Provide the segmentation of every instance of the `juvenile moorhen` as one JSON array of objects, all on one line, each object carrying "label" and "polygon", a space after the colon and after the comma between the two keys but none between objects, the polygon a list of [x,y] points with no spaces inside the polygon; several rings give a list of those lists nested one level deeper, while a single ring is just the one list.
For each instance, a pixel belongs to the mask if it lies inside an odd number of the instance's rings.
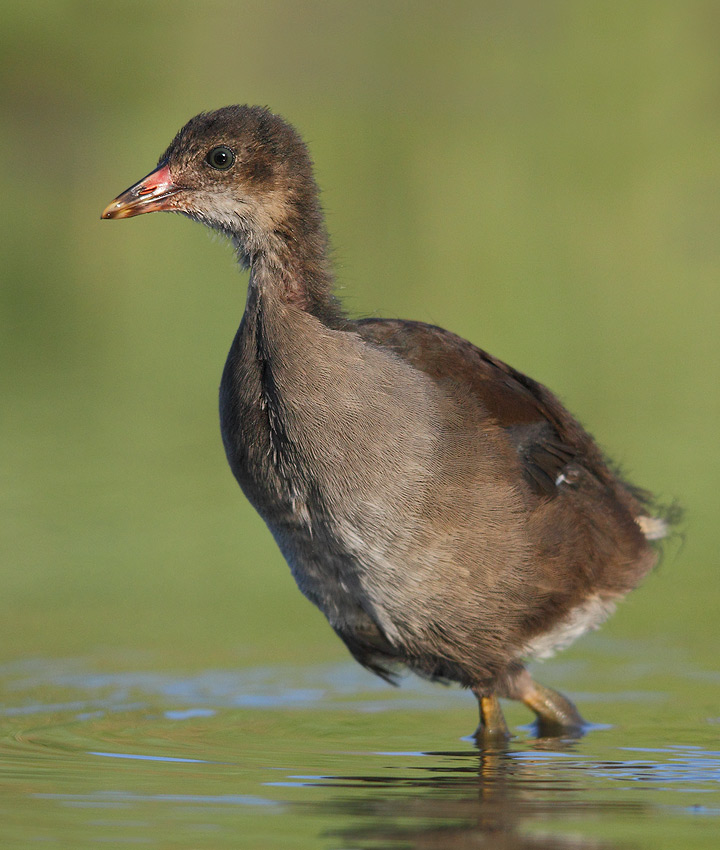
[{"label": "juvenile moorhen", "polygon": [[497,697],[521,700],[536,713],[543,735],[580,732],[584,721],[568,698],[533,681],[523,660],[547,657],[606,619],[622,596],[635,587],[657,561],[651,542],[666,536],[666,523],[649,512],[647,498],[612,472],[594,441],[546,388],[447,330],[415,321],[348,318],[333,295],[327,235],[309,154],[298,133],[280,117],[261,107],[231,106],[194,117],[181,129],[150,174],[117,197],[101,215],[110,220],[155,211],[180,212],[230,237],[250,277],[245,312],[225,365],[220,390],[221,431],[229,464],[242,489],[268,525],[302,592],[320,608],[357,661],[390,682],[402,666],[430,679],[456,682],[476,693],[480,707],[479,736],[502,737],[508,734]]}]

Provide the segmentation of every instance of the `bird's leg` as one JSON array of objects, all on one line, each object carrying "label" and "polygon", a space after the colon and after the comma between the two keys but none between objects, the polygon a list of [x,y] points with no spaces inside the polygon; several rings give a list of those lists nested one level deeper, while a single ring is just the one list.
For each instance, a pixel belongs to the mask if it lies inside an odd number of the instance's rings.
[{"label": "bird's leg", "polygon": [[478,700],[480,712],[480,723],[475,733],[476,740],[502,742],[506,741],[511,737],[502,712],[497,695],[485,695],[478,689],[472,688]]},{"label": "bird's leg", "polygon": [[552,689],[544,686],[534,681],[527,671],[523,669],[514,677],[506,695],[511,698],[520,700],[537,715],[538,732],[544,736],[552,737],[564,734],[581,734],[586,724],[576,707],[567,697]]},{"label": "bird's leg", "polygon": [[559,692],[533,681],[533,688],[524,695],[523,701],[536,715],[538,719],[538,726],[541,734],[550,735],[566,732],[571,733],[581,733],[586,724],[573,702]]}]

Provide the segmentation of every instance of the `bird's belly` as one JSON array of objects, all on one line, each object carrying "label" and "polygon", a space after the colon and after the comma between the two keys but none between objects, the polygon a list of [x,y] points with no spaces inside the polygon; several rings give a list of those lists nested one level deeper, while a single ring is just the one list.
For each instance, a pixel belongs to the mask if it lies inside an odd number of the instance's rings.
[{"label": "bird's belly", "polygon": [[369,619],[380,628],[388,639],[398,637],[391,610],[392,606],[390,600],[392,577],[400,567],[389,558],[381,543],[368,530],[336,517],[330,518],[322,512],[296,503],[291,519],[266,521],[288,565],[299,588],[325,615],[333,628],[343,632],[353,632],[357,627],[366,628]]},{"label": "bird's belly", "polygon": [[315,484],[315,498],[309,497],[302,468],[277,467],[269,444],[243,445],[239,451],[237,443],[227,440],[228,456],[232,470],[245,495],[266,523],[281,551],[301,592],[323,612],[332,626],[340,631],[354,632],[356,624],[367,625],[368,616],[379,625],[381,621],[392,631],[391,618],[384,614],[383,593],[384,575],[398,569],[399,565],[388,565],[384,547],[378,538],[384,525],[383,517],[393,516],[390,506],[376,504],[372,511],[348,505],[348,499]]}]

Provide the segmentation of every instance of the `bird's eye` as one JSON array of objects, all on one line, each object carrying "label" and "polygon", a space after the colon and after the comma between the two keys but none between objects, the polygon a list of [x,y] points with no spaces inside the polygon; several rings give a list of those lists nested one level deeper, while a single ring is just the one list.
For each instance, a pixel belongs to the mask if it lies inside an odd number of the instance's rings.
[{"label": "bird's eye", "polygon": [[206,156],[205,161],[212,167],[218,170],[228,170],[233,164],[235,160],[235,154],[228,147],[221,145],[210,150]]}]

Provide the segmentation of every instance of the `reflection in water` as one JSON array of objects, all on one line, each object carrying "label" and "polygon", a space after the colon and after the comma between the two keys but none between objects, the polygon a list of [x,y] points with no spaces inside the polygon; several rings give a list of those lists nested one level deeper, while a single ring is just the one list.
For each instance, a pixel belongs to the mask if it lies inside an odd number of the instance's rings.
[{"label": "reflection in water", "polygon": [[[481,751],[416,754],[427,757],[434,763],[424,768],[428,776],[345,776],[327,777],[307,784],[347,789],[344,793],[314,807],[325,813],[348,818],[353,826],[332,833],[333,837],[342,839],[344,848],[426,848],[436,850],[464,850],[478,847],[507,850],[550,850],[554,848],[577,848],[581,850],[616,850],[630,845],[587,837],[569,829],[558,831],[557,824],[611,815],[646,815],[651,807],[636,801],[587,801],[585,783],[553,776],[552,759],[533,757],[532,753],[488,748]],[[570,750],[574,744],[553,739],[536,741],[538,752],[551,747],[556,757],[562,749]],[[362,788],[378,789],[372,793],[359,795],[350,792]]]},{"label": "reflection in water", "polygon": [[[591,729],[583,740],[528,738],[527,727],[504,748],[456,744],[437,723],[456,729],[468,717],[463,694],[414,683],[398,692],[359,674],[354,665],[234,671],[204,671],[194,674],[95,671],[81,660],[43,662],[38,660],[0,669],[0,847],[21,847],[31,841],[64,841],[63,846],[81,847],[111,843],[216,850],[220,847],[316,847],[325,850],[405,850],[409,848],[519,850],[680,847],[684,850],[716,850],[720,805],[720,754],[717,749],[716,677],[701,678],[685,663],[670,683],[684,693],[697,680],[696,704],[707,707],[689,722],[686,708],[673,721],[664,696],[633,676],[631,690],[615,690],[612,703],[597,704],[596,716],[620,718],[625,725]],[[436,740],[437,751],[387,752],[400,739],[413,750]],[[664,706],[652,714],[647,706]]]}]

